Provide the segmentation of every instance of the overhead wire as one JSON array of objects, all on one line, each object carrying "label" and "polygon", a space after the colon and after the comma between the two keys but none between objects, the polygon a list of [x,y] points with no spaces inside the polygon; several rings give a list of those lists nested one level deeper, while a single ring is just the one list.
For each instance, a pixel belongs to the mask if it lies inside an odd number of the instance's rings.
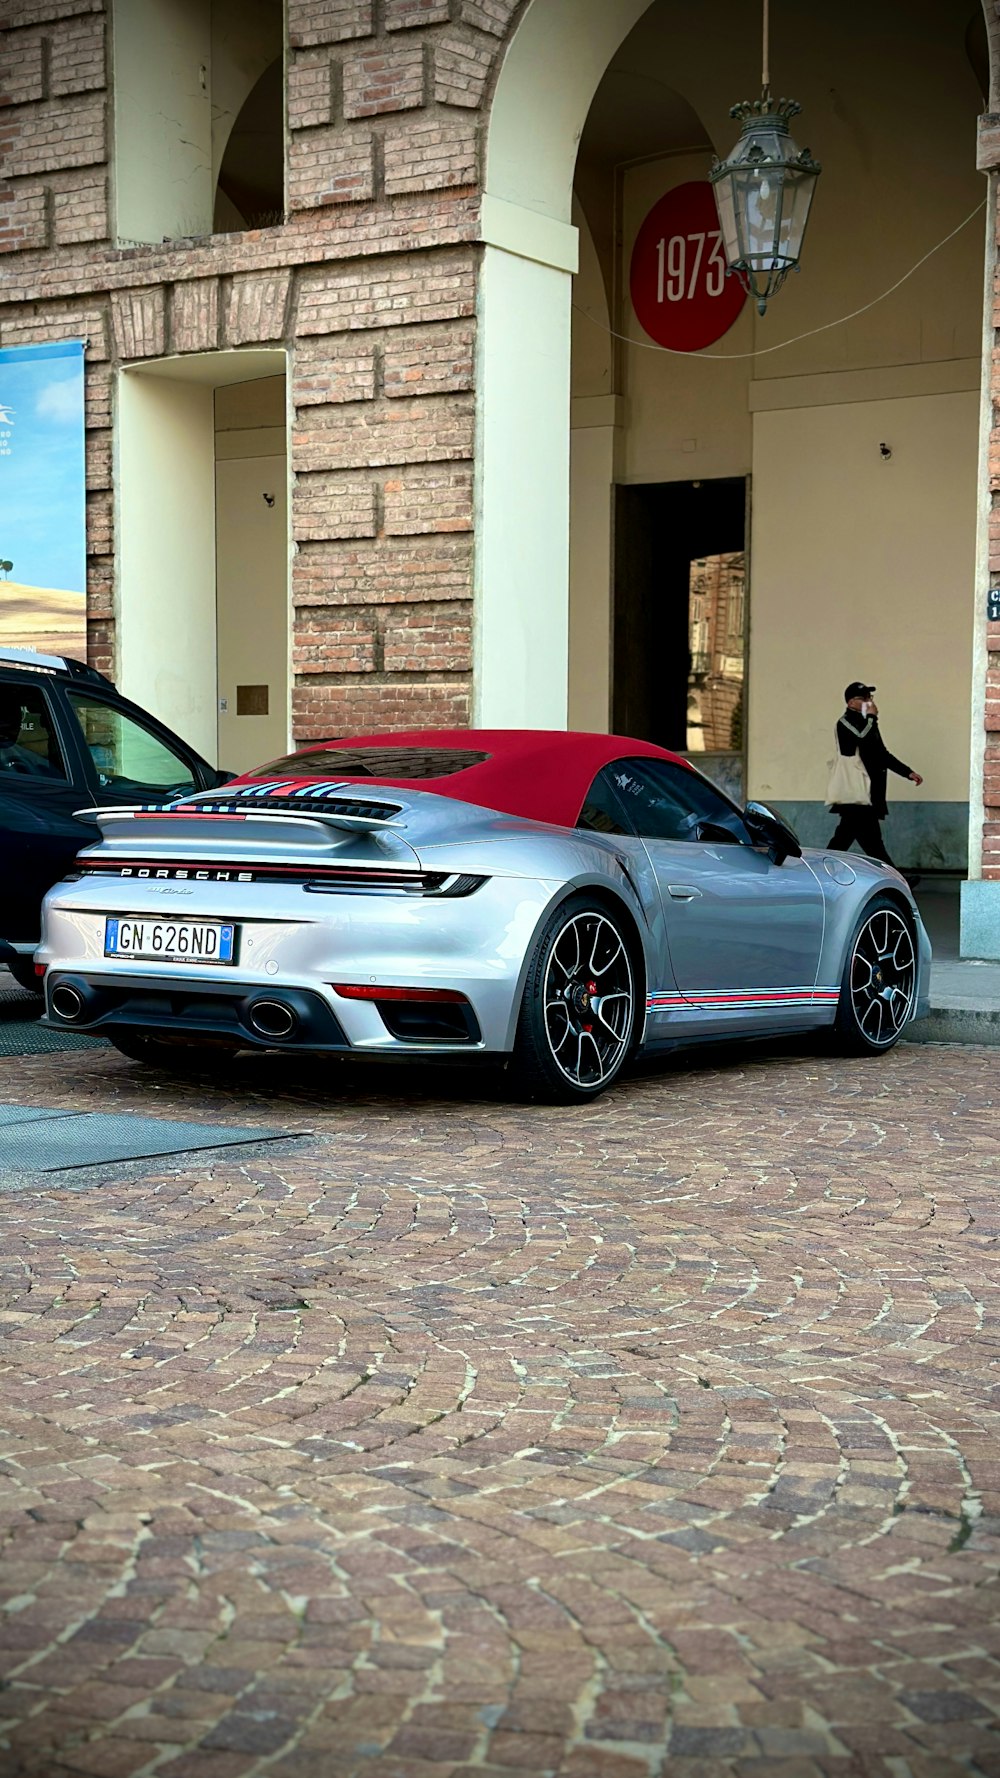
[{"label": "overhead wire", "polygon": [[845,315],[802,332],[783,341],[748,352],[717,353],[700,350],[686,351],[639,339],[616,331],[574,300],[572,306],[598,328],[616,340],[641,349],[688,358],[708,359],[725,362],[753,359],[772,354],[849,322],[868,312],[896,292],[930,260],[968,226],[986,207],[988,201],[984,198],[955,228],[926,253],[898,279],[878,296]]}]

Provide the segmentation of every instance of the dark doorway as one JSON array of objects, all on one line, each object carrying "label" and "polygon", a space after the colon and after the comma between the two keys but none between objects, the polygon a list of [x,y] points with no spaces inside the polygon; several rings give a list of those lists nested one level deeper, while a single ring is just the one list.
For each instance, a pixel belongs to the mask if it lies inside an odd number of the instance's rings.
[{"label": "dark doorway", "polygon": [[647,740],[689,755],[735,794],[741,794],[745,723],[746,605],[745,545],[747,485],[743,477],[695,482],[619,486],[616,490],[613,688],[613,725],[615,732]]}]

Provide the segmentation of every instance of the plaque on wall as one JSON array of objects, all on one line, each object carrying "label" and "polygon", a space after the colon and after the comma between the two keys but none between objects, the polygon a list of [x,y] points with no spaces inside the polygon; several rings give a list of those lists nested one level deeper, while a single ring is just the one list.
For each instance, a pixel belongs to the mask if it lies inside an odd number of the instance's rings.
[{"label": "plaque on wall", "polygon": [[237,716],[267,716],[269,712],[269,687],[266,683],[259,685],[237,685]]}]

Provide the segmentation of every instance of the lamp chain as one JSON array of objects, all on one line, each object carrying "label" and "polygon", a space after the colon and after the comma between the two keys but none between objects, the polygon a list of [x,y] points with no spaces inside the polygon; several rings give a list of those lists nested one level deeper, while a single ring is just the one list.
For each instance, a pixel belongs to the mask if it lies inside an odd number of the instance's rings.
[{"label": "lamp chain", "polygon": [[765,97],[769,97],[770,82],[769,61],[769,14],[770,0],[763,0],[762,56],[762,92]]}]

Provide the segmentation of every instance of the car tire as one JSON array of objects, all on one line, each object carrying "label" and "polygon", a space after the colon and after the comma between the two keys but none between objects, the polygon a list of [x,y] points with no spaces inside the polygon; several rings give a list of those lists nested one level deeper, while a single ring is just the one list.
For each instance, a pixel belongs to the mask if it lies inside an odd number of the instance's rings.
[{"label": "car tire", "polygon": [[157,1067],[178,1076],[198,1075],[217,1071],[230,1066],[237,1053],[235,1046],[219,1043],[175,1042],[127,1030],[108,1029],[101,1032],[116,1049],[130,1060]]},{"label": "car tire", "polygon": [[856,922],[846,956],[834,1029],[835,1046],[848,1054],[882,1054],[898,1042],[911,1015],[917,990],[917,953],[915,928],[895,898],[881,895],[865,905]]},{"label": "car tire", "polygon": [[525,981],[513,1051],[512,1080],[520,1096],[551,1103],[583,1103],[593,1100],[617,1078],[635,1047],[640,1026],[638,1004],[642,975],[625,918],[598,899],[579,893],[555,908],[536,940]]},{"label": "car tire", "polygon": [[4,958],[5,965],[13,979],[21,988],[35,996],[43,997],[44,991],[41,978],[36,975],[33,957]]}]

